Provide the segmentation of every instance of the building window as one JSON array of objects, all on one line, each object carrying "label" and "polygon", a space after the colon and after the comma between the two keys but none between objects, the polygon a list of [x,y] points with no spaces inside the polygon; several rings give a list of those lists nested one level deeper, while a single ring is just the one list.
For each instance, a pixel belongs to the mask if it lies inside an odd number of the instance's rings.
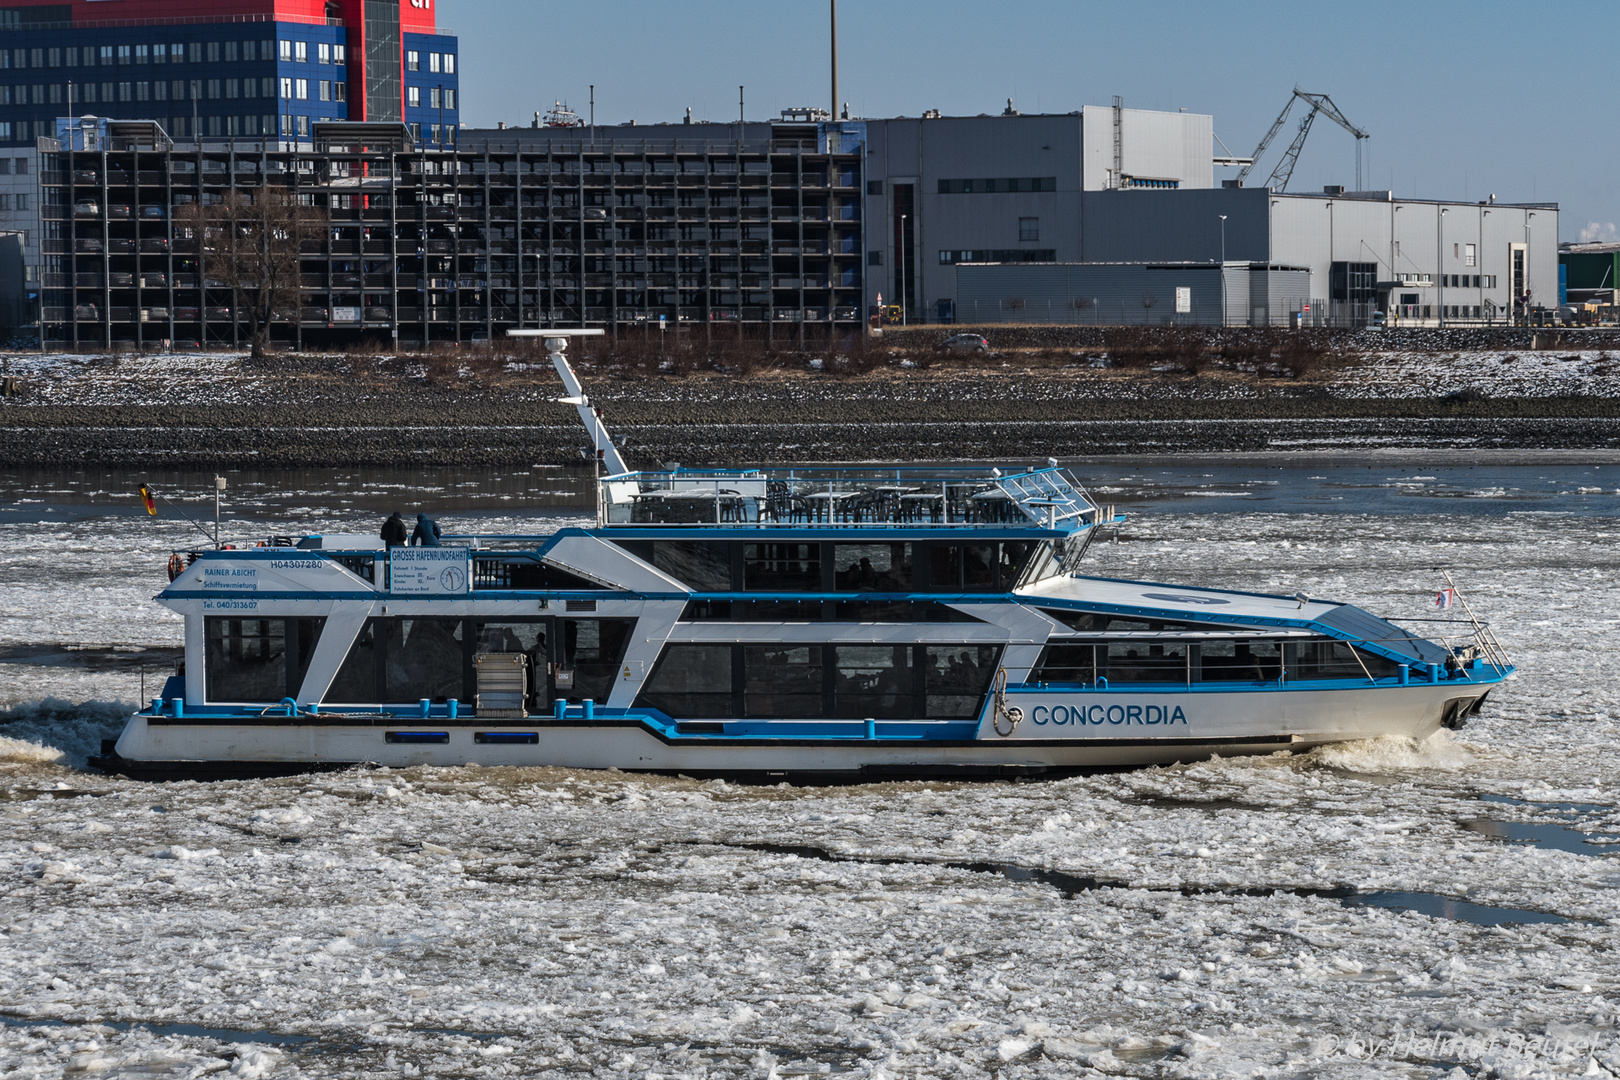
[{"label": "building window", "polygon": [[1476,244],[1469,243],[1464,246],[1464,265],[1470,267],[1477,266],[1476,251]]},{"label": "building window", "polygon": [[202,43],[198,42],[190,42],[186,44],[186,52],[187,62],[192,63],[201,63],[203,60]]},{"label": "building window", "polygon": [[144,102],[150,100],[150,92],[151,84],[146,81],[142,81],[135,84],[135,100]]},{"label": "building window", "polygon": [[276,97],[276,79],[272,76],[267,76],[262,78],[260,96],[268,99]]},{"label": "building window", "polygon": [[47,67],[56,68],[61,66],[61,48],[49,48],[47,51]]},{"label": "building window", "polygon": [[285,100],[290,100],[293,96],[293,80],[289,77],[284,77],[280,79],[280,97]]},{"label": "building window", "polygon": [[12,141],[12,130],[13,126],[11,122],[0,121],[0,141]]},{"label": "building window", "polygon": [[883,265],[883,252],[879,249],[869,249],[867,253],[867,266],[878,267]]},{"label": "building window", "polygon": [[238,136],[242,133],[240,127],[240,120],[238,116],[232,115],[226,118],[226,129],[225,134],[232,137]]},{"label": "building window", "polygon": [[328,43],[317,43],[317,62],[321,64],[331,64],[331,45]]},{"label": "building window", "polygon": [[308,100],[308,86],[309,80],[301,78],[295,80],[295,97],[299,100]]},{"label": "building window", "polygon": [[333,46],[333,53],[334,63],[338,65],[342,65],[346,63],[346,46],[340,43]]},{"label": "building window", "polygon": [[242,96],[249,99],[256,98],[258,89],[258,78],[251,77],[242,81]]},{"label": "building window", "polygon": [[308,43],[303,41],[294,41],[294,62],[308,63]]},{"label": "building window", "polygon": [[224,61],[228,63],[234,63],[240,61],[240,42],[232,40],[224,43]]},{"label": "building window", "polygon": [[62,101],[62,88],[61,84],[51,84],[48,89],[49,99],[49,104],[60,104]]},{"label": "building window", "polygon": [[[97,104],[97,83],[88,83],[82,84],[81,89],[82,102],[85,104]],[[7,88],[7,97],[9,98],[9,87]],[[9,100],[4,103],[9,104]]]},{"label": "building window", "polygon": [[[78,59],[79,51],[77,47],[70,47],[65,50],[65,66],[72,67],[78,66]],[[0,50],[0,68],[8,67],[7,58],[7,54],[4,50]]]},{"label": "building window", "polygon": [[456,90],[452,88],[446,88],[444,92],[445,98],[445,107],[450,110],[456,110]]},{"label": "building window", "polygon": [[429,53],[429,70],[433,73],[439,73],[441,70],[441,54],[434,52]]},{"label": "building window", "polygon": [[[256,42],[249,40],[240,43],[242,58],[245,62],[254,62],[257,58],[257,54]],[[267,55],[266,60],[270,59]]]},{"label": "building window", "polygon": [[112,66],[114,63],[114,46],[101,46],[99,50],[100,62],[101,66]]},{"label": "building window", "polygon": [[456,61],[455,54],[449,53],[445,53],[443,56],[444,73],[449,74],[454,74],[456,70]]},{"label": "building window", "polygon": [[1034,177],[1036,178],[941,179],[936,182],[938,194],[1056,192],[1056,177]]},{"label": "building window", "polygon": [[1019,242],[1039,241],[1039,219],[1035,217],[1019,217]]},{"label": "building window", "polygon": [[429,90],[429,107],[434,108],[438,108],[442,106],[441,89],[436,87]]},{"label": "building window", "polygon": [[310,132],[309,121],[309,117],[300,115],[296,117],[296,126],[297,134],[301,136],[308,136]]},{"label": "building window", "polygon": [[208,79],[207,84],[206,95],[209,100],[216,100],[220,98],[221,80],[217,79]]},{"label": "building window", "polygon": [[153,99],[159,101],[166,101],[168,97],[168,85],[166,81],[159,80],[152,84],[153,95]]},{"label": "building window", "polygon": [[331,82],[328,80],[320,80],[318,91],[320,101],[331,101]]},{"label": "building window", "polygon": [[211,137],[218,137],[222,134],[221,129],[221,118],[218,116],[209,116],[207,120],[208,135]]},{"label": "building window", "polygon": [[[31,60],[31,66],[36,69],[44,67],[44,52],[43,48],[34,48],[30,50]],[[122,49],[127,55],[127,46]],[[127,62],[127,59],[120,62]]]},{"label": "building window", "polygon": [[279,41],[279,60],[286,62],[290,62],[292,58],[292,41],[283,39]]},{"label": "building window", "polygon": [[420,89],[414,85],[407,88],[407,105],[414,108],[420,106]]},{"label": "building window", "polygon": [[239,97],[239,79],[227,79],[225,82],[225,97],[228,99],[235,99]]},{"label": "building window", "polygon": [[185,50],[183,43],[172,43],[170,47],[170,63],[181,63]]},{"label": "building window", "polygon": [[[45,104],[45,99],[44,84],[36,84],[31,87],[32,103],[37,105],[41,104]],[[121,84],[127,89],[128,84]]]},{"label": "building window", "polygon": [[[29,195],[26,193],[18,193],[15,197],[15,205],[17,210],[24,211],[29,209]],[[18,170],[22,172],[27,170]],[[24,163],[26,164],[25,158]]]},{"label": "building window", "polygon": [[335,100],[339,102],[346,102],[346,83],[339,81],[334,84],[334,90]]},{"label": "building window", "polygon": [[182,101],[186,99],[186,82],[183,80],[174,80],[171,84],[171,100],[178,101]]},{"label": "building window", "polygon": [[410,50],[406,52],[406,71],[420,71],[420,52],[415,50]]}]

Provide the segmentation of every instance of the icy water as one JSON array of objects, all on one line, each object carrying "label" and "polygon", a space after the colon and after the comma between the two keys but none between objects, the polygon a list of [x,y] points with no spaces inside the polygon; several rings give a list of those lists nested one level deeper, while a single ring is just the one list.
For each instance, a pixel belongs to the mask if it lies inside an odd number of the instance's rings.
[{"label": "icy water", "polygon": [[[1348,599],[1399,620],[1427,618],[1444,567],[1496,628],[1522,671],[1462,733],[1048,782],[773,788],[549,769],[373,771],[218,784],[136,784],[83,772],[81,761],[170,662],[180,624],[153,604],[168,548],[199,536],[183,519],[146,520],[128,490],[143,477],[164,491],[202,490],[195,477],[0,476],[0,1076],[624,1076],[1027,1076],[1528,1077],[1620,1073],[1620,978],[1614,958],[1620,915],[1618,467],[1425,467],[1404,463],[1278,470],[1087,467],[1094,489],[1133,514],[1119,540],[1092,548],[1095,573]],[[380,512],[426,504],[447,528],[495,532],[578,520],[579,477],[536,469],[509,475],[329,473],[232,475],[229,534],[376,530]]]}]

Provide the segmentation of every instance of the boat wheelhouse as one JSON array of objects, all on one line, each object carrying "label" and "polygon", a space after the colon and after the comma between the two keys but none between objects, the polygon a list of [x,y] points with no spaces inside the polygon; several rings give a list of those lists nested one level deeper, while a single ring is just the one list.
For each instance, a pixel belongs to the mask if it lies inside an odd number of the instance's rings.
[{"label": "boat wheelhouse", "polygon": [[1047,774],[1290,749],[1390,734],[1418,737],[1461,724],[1513,670],[1487,627],[1472,618],[1439,624],[1451,634],[1429,640],[1345,603],[1083,576],[1087,545],[1118,518],[1054,462],[1035,468],[628,469],[562,355],[568,334],[545,331],[554,361],[591,437],[600,467],[595,524],[536,535],[448,535],[440,547],[389,547],[367,536],[278,537],[258,546],[188,552],[159,602],[186,616],[186,663],[93,765],[139,775],[255,774],[368,764],[551,765],[774,779]]}]

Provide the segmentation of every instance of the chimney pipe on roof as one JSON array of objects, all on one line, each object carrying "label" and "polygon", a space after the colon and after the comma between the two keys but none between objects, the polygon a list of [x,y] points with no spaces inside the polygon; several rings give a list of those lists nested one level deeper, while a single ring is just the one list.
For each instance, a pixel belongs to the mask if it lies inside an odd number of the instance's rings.
[{"label": "chimney pipe on roof", "polygon": [[837,5],[836,0],[830,0],[831,25],[830,30],[831,54],[831,88],[830,115],[834,118],[838,116],[839,97],[838,74],[837,37]]}]

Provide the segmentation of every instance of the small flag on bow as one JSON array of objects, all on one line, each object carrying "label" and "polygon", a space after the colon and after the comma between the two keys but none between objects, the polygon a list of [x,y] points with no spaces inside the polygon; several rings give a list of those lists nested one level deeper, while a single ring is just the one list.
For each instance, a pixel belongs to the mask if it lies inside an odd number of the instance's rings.
[{"label": "small flag on bow", "polygon": [[147,485],[143,484],[139,486],[139,493],[147,513],[151,516],[155,516],[157,511],[155,499]]},{"label": "small flag on bow", "polygon": [[1436,598],[1436,607],[1440,609],[1449,609],[1453,607],[1456,597],[1456,592],[1454,588],[1448,587],[1439,591]]}]

